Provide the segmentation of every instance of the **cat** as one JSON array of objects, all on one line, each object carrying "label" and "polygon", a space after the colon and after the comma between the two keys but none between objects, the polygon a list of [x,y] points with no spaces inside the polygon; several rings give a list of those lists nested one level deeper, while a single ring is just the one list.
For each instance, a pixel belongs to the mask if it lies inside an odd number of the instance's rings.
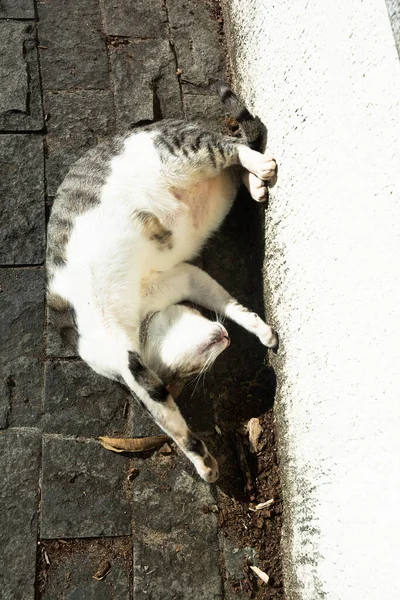
[{"label": "cat", "polygon": [[173,438],[205,481],[214,482],[218,477],[218,465],[202,441],[190,431],[166,385],[169,379],[189,376],[208,366],[229,343],[228,333],[221,324],[208,321],[192,308],[178,304],[186,300],[226,316],[257,336],[264,345],[273,349],[279,344],[276,332],[259,317],[242,306],[205,272],[188,262],[198,254],[209,237],[219,226],[231,207],[242,178],[254,199],[261,202],[265,195],[264,181],[274,177],[276,166],[274,159],[253,149],[260,146],[263,133],[261,122],[250,114],[226,85],[219,85],[221,100],[235,115],[245,135],[244,140],[216,133],[196,123],[174,120],[167,120],[147,125],[99,144],[73,165],[58,190],[49,220],[47,258],[47,298],[52,320],[76,347],[81,358],[98,373],[123,383],[149,412],[160,427]]}]

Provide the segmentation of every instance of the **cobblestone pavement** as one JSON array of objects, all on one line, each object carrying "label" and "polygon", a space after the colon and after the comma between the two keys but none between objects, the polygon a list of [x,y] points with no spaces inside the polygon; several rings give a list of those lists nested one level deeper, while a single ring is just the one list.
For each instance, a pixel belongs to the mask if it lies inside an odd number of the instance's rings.
[{"label": "cobblestone pavement", "polygon": [[[231,597],[224,589],[224,561],[221,557],[215,511],[216,489],[199,480],[185,459],[177,453],[132,459],[105,451],[95,439],[100,435],[150,434],[157,429],[131,400],[123,389],[93,373],[66,348],[46,320],[44,263],[46,223],[56,191],[70,164],[102,138],[140,122],[169,117],[221,119],[223,113],[218,99],[204,91],[208,81],[225,75],[224,55],[219,42],[218,24],[205,1],[191,0],[37,0],[3,0],[0,4],[0,210],[1,218],[0,251],[1,390],[0,403],[0,517],[0,596],[2,600],[130,600],[211,600]],[[235,246],[247,247],[248,231],[233,240],[223,231],[220,246],[214,241],[203,256],[204,265],[215,275],[243,300],[240,289],[253,286],[246,262],[250,256],[244,248],[240,281],[231,286],[238,271],[228,252]],[[197,400],[212,396],[209,382],[204,390],[184,399],[182,407],[194,428],[206,435],[214,431],[212,404],[204,402],[200,411],[192,408]],[[222,359],[215,377],[230,378],[231,363]],[[111,564],[111,572],[101,581],[92,577],[105,561]],[[140,471],[137,478],[128,477],[133,465]],[[220,267],[215,267],[214,255],[220,254]]]}]

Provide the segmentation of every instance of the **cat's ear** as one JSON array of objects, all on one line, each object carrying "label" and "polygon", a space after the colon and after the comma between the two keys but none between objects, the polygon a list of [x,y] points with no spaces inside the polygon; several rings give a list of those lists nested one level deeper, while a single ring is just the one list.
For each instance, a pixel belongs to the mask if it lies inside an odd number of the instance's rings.
[{"label": "cat's ear", "polygon": [[170,384],[166,386],[166,388],[170,394],[174,399],[178,397],[182,391],[185,385],[181,382],[176,382]]}]

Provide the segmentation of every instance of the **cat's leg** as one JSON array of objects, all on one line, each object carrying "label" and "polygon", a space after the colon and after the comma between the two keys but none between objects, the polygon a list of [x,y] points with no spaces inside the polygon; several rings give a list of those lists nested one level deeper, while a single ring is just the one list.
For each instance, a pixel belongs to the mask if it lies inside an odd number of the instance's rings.
[{"label": "cat's leg", "polygon": [[238,302],[219,284],[205,272],[199,268],[187,263],[183,263],[166,272],[160,273],[149,288],[146,298],[146,309],[150,312],[155,312],[166,308],[171,305],[184,300],[188,300],[227,317],[258,337],[262,344],[272,349],[278,349],[278,334],[271,326],[267,324],[255,313],[247,309]]},{"label": "cat's leg", "polygon": [[180,184],[184,178],[191,180],[202,177],[211,177],[217,175],[224,169],[237,165],[241,165],[248,171],[262,180],[268,180],[274,177],[276,169],[276,161],[268,155],[253,150],[244,143],[232,137],[199,129],[199,127],[191,124],[182,125],[176,124],[173,131],[161,130],[153,139],[162,161],[167,167],[166,172],[169,177],[174,180],[179,177],[178,181]]},{"label": "cat's leg", "polygon": [[127,385],[139,401],[148,411],[152,416],[157,424],[173,439],[193,464],[201,477],[210,484],[218,479],[218,464],[209,452],[205,444],[193,434],[179,410],[172,396],[157,375],[150,369],[142,363],[138,354],[134,352],[128,352],[125,363],[120,370],[120,374]]}]

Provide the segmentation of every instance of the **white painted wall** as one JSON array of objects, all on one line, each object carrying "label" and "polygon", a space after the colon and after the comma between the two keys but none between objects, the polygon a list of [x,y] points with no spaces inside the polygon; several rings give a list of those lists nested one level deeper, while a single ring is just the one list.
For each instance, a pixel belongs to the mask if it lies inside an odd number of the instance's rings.
[{"label": "white painted wall", "polygon": [[285,520],[284,540],[287,599],[368,600],[400,600],[400,155],[400,66],[384,0],[271,0],[225,0],[225,10],[235,61],[236,87],[252,109],[269,125],[269,147],[279,163],[279,182],[272,191],[266,220],[267,238],[265,287],[266,303],[283,342],[275,364],[279,380],[277,407],[285,498]]}]

